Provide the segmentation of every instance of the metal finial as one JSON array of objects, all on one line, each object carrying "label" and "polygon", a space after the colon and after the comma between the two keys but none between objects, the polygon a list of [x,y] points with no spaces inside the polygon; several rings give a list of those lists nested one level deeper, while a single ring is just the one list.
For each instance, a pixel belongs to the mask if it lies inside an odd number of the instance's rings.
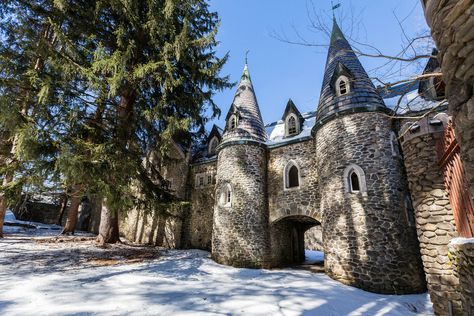
[{"label": "metal finial", "polygon": [[245,64],[249,63],[248,62],[248,53],[251,51],[247,50],[245,56]]},{"label": "metal finial", "polygon": [[341,6],[340,2],[339,4],[338,2],[335,6],[333,0],[331,0],[331,5],[333,14],[333,18],[335,21],[335,10]]}]

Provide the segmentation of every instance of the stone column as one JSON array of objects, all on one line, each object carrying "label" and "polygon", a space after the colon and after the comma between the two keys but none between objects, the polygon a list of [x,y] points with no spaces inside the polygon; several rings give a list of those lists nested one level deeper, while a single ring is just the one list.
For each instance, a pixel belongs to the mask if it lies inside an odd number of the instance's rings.
[{"label": "stone column", "polygon": [[456,316],[460,314],[461,308],[460,296],[458,291],[459,280],[454,273],[452,266],[449,262],[448,253],[448,245],[452,238],[457,237],[454,219],[449,200],[444,184],[444,177],[442,171],[438,165],[436,146],[437,139],[443,136],[443,126],[430,125],[431,119],[425,118],[415,124],[409,123],[405,124],[400,131],[407,175],[411,192],[416,221],[416,225],[424,269],[426,276],[429,292],[436,315],[449,315],[451,308]]},{"label": "stone column", "polygon": [[474,97],[473,93],[474,87],[474,0],[424,0],[425,16],[439,50],[439,58],[443,74],[443,79],[446,84],[446,91],[449,104],[449,113],[453,118],[455,125],[456,136],[461,149],[461,156],[470,186],[471,198],[474,197]]},{"label": "stone column", "polygon": [[449,256],[454,267],[455,275],[459,277],[460,283],[460,288],[462,300],[462,306],[463,310],[462,315],[466,316],[470,316],[474,315],[474,242],[474,238],[466,239],[468,238],[457,238],[449,244]]}]

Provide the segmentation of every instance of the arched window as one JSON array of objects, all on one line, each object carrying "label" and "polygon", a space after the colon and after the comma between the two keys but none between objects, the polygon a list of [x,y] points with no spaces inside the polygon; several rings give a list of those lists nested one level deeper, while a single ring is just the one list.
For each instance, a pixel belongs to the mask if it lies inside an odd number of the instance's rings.
[{"label": "arched window", "polygon": [[297,119],[295,115],[289,115],[287,119],[286,125],[287,131],[287,136],[290,136],[298,134],[299,130],[297,122]]},{"label": "arched window", "polygon": [[232,115],[229,120],[229,130],[232,130],[236,128],[237,126],[237,119],[235,115]]},{"label": "arched window", "polygon": [[218,145],[218,139],[215,137],[213,137],[209,143],[208,151],[209,155],[215,155],[216,153],[216,149]]},{"label": "arched window", "polygon": [[352,171],[350,175],[350,179],[351,189],[352,192],[358,192],[360,191],[360,187],[359,178],[356,172],[354,171]]},{"label": "arched window", "polygon": [[341,96],[346,94],[350,92],[350,88],[349,79],[345,76],[340,76],[336,82],[336,94],[337,96]]},{"label": "arched window", "polygon": [[361,193],[363,196],[367,195],[367,189],[365,175],[364,171],[358,165],[352,164],[345,168],[344,175],[344,184],[346,193]]},{"label": "arched window", "polygon": [[223,207],[230,207],[232,206],[232,202],[233,194],[231,185],[228,183],[226,183],[222,188],[220,191],[219,200],[219,205]]},{"label": "arched window", "polygon": [[287,189],[296,188],[300,186],[300,174],[298,166],[293,162],[290,162],[285,168],[284,179],[285,189]]}]

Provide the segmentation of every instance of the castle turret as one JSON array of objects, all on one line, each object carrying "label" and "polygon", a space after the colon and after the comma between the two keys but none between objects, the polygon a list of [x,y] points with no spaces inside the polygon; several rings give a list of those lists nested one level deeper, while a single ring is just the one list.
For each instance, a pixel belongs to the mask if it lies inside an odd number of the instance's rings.
[{"label": "castle turret", "polygon": [[387,113],[391,112],[384,104],[366,72],[336,22],[334,22],[317,115],[317,120],[313,131],[315,135],[319,189],[321,198],[320,208],[323,213],[322,223],[325,254],[325,268],[328,275],[337,280],[370,291],[381,293],[410,293],[425,291],[425,282],[420,259],[419,249],[405,174],[392,121]]},{"label": "castle turret", "polygon": [[226,117],[226,126],[221,143],[218,147],[218,159],[216,183],[216,197],[213,226],[212,247],[212,258],[220,263],[240,267],[265,267],[270,265],[268,218],[268,210],[266,194],[266,179],[267,175],[265,142],[267,138],[248,68],[246,64],[231,107]]}]

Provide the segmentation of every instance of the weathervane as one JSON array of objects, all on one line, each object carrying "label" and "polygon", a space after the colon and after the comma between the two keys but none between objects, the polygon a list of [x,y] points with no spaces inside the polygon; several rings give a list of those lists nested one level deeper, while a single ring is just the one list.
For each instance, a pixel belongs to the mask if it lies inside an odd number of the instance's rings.
[{"label": "weathervane", "polygon": [[248,56],[249,50],[247,50],[245,56],[245,64],[249,63],[247,62],[248,60]]},{"label": "weathervane", "polygon": [[341,5],[342,4],[338,3],[334,5],[334,4],[333,0],[331,0],[331,4],[333,13],[333,17],[335,20],[335,10],[341,6]]}]

